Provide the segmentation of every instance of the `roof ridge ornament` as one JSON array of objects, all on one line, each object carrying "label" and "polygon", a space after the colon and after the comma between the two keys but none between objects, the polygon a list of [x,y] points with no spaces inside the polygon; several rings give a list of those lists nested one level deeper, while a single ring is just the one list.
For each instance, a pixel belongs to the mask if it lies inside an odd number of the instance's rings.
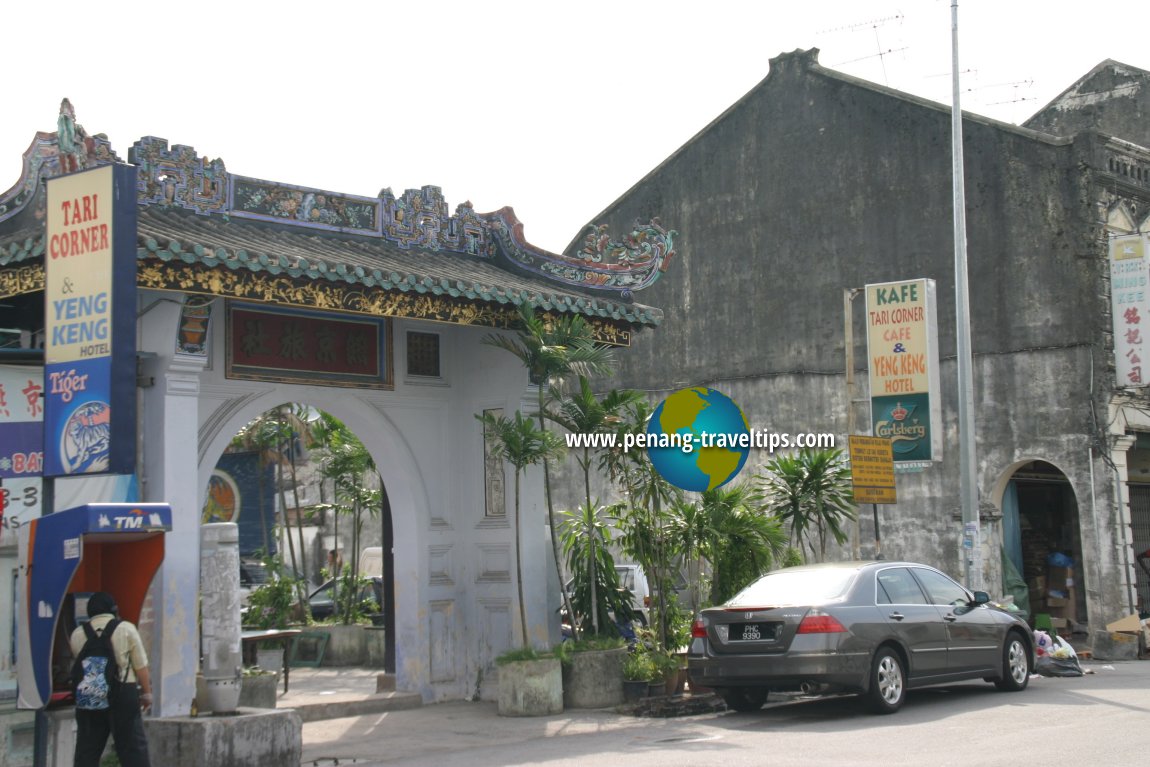
[{"label": "roof ridge ornament", "polygon": [[[439,186],[428,185],[396,195],[386,187],[375,197],[359,196],[230,174],[222,160],[199,156],[193,146],[169,145],[166,139],[146,135],[130,147],[128,161],[137,166],[137,202],[142,206],[183,209],[199,215],[223,215],[225,219],[243,219],[379,239],[392,243],[400,249],[421,251],[430,257],[443,253],[494,261],[540,275],[552,282],[619,295],[623,301],[633,301],[633,292],[649,286],[665,271],[673,254],[675,231],[665,229],[656,217],[647,222],[637,221],[629,233],[614,239],[604,224],[590,226],[579,249],[572,255],[552,253],[525,241],[522,225],[510,206],[491,213],[477,213],[469,200],[457,206],[452,214]],[[90,136],[77,121],[70,101],[62,100],[56,134],[39,133],[25,157],[25,170],[20,182],[0,199],[0,222],[15,215],[36,198],[41,178],[118,161],[104,135]],[[36,216],[43,218],[44,197],[40,194]]]},{"label": "roof ridge ornament", "polygon": [[42,219],[44,214],[45,196],[37,192],[42,189],[42,180],[60,175],[120,161],[105,134],[89,134],[76,119],[75,110],[68,97],[61,100],[56,132],[38,132],[23,155],[23,169],[17,182],[0,196],[0,223],[15,216],[34,202],[33,212],[37,219]]}]

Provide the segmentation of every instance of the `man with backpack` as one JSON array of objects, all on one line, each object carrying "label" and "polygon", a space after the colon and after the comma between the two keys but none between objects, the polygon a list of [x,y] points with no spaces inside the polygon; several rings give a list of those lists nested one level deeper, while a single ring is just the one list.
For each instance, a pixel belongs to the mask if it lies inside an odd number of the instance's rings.
[{"label": "man with backpack", "polygon": [[76,711],[77,737],[73,767],[98,767],[110,733],[122,767],[151,767],[141,713],[150,708],[152,699],[147,657],[137,628],[131,623],[120,619],[114,598],[106,592],[96,592],[89,598],[87,608],[89,620],[75,629],[69,640],[76,661],[73,673],[76,690]]}]

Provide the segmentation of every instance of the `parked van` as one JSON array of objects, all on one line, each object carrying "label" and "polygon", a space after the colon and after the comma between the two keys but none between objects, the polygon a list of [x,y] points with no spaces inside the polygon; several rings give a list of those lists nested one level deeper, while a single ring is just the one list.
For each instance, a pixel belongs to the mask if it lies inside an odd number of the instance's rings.
[{"label": "parked van", "polygon": [[359,562],[359,571],[362,576],[367,577],[373,577],[377,576],[382,577],[383,573],[383,552],[381,546],[365,547],[361,552]]}]

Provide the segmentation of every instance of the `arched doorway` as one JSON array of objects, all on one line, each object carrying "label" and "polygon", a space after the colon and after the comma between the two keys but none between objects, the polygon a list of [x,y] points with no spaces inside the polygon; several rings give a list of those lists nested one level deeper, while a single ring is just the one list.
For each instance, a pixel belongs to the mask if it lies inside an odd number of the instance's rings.
[{"label": "arched doorway", "polygon": [[245,612],[245,626],[265,630],[289,621],[288,616],[268,615],[257,607],[262,597],[277,605],[276,582],[286,580],[296,583],[292,621],[309,620],[324,623],[371,623],[384,627],[383,669],[395,672],[395,619],[393,533],[389,495],[368,451],[352,429],[329,413],[295,403],[285,403],[262,413],[233,436],[214,467],[205,494],[203,522],[234,522],[239,528],[241,602]]},{"label": "arched doorway", "polygon": [[1057,466],[1042,460],[1031,460],[1017,464],[1005,474],[1006,480],[1002,495],[1003,543],[1006,557],[1026,582],[1031,616],[1048,615],[1055,629],[1063,633],[1076,631],[1086,620],[1085,592],[1083,588],[1082,546],[1079,507],[1075,493],[1067,476]]},{"label": "arched doorway", "polygon": [[[428,680],[403,661],[407,656],[420,657],[425,640],[417,607],[425,597],[422,584],[408,576],[419,571],[419,553],[425,546],[424,535],[428,511],[427,495],[411,445],[385,412],[342,389],[280,385],[273,390],[266,389],[258,395],[230,398],[203,416],[199,449],[200,458],[201,506],[206,502],[210,479],[233,437],[242,427],[265,412],[285,403],[295,403],[331,414],[346,424],[352,424],[378,471],[381,489],[386,488],[380,514],[373,521],[373,529],[379,533],[370,543],[386,547],[383,562],[383,609],[386,648],[383,667],[397,673],[397,686],[430,695]],[[315,551],[322,551],[323,538],[321,533],[312,542]],[[393,541],[402,541],[403,545],[396,549]],[[314,560],[309,560],[309,568],[314,568]]]}]

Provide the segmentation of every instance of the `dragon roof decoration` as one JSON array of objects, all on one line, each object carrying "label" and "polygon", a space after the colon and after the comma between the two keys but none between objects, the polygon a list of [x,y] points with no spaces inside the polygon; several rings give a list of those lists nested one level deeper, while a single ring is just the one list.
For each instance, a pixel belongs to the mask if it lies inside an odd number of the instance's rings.
[{"label": "dragon roof decoration", "polygon": [[[614,296],[626,303],[634,300],[633,292],[652,285],[666,270],[674,254],[675,231],[664,228],[658,220],[639,222],[623,238],[613,239],[604,226],[590,226],[581,247],[572,255],[555,254],[529,244],[523,236],[523,227],[509,206],[491,213],[477,213],[469,201],[458,205],[452,215],[439,187],[429,185],[396,195],[387,187],[373,198],[273,182],[229,173],[223,161],[199,156],[191,146],[169,145],[166,140],[150,136],[140,139],[129,150],[128,161],[138,167],[137,199],[141,206],[188,210],[200,215],[242,219],[384,240],[401,248],[452,254],[486,260],[510,270],[530,272],[552,282]],[[19,214],[28,212],[39,221],[43,219],[44,195],[37,193],[46,177],[119,161],[104,135],[89,136],[77,122],[67,98],[62,102],[57,133],[39,133],[25,154],[23,172],[17,184],[0,197],[0,223],[15,218],[16,230],[33,225]]]}]

